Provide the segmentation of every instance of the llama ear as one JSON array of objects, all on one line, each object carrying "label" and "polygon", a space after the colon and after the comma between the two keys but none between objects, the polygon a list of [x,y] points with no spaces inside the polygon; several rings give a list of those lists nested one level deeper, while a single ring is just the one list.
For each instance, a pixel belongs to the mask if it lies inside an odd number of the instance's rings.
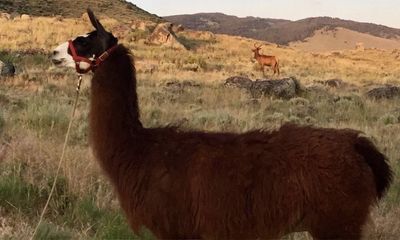
[{"label": "llama ear", "polygon": [[91,9],[88,8],[87,11],[89,18],[93,26],[100,34],[102,33],[106,33],[106,31],[100,22],[96,17]]}]

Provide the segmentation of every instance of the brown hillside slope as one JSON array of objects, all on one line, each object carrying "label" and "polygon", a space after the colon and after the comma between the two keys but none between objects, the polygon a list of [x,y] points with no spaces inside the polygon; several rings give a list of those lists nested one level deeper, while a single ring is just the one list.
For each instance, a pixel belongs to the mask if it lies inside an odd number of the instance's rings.
[{"label": "brown hillside slope", "polygon": [[86,10],[89,6],[92,10],[100,15],[105,15],[121,21],[137,19],[153,21],[158,22],[162,19],[153,14],[147,12],[133,4],[124,0],[0,0],[0,12],[16,13],[21,14],[27,14],[35,16],[48,16],[61,15],[65,17],[80,17]]},{"label": "brown hillside slope", "polygon": [[366,48],[375,48],[389,50],[400,48],[400,39],[388,39],[377,37],[367,34],[358,32],[343,28],[336,28],[332,30],[322,29],[315,32],[314,36],[308,38],[302,41],[293,42],[289,44],[292,47],[307,51],[314,52],[322,52],[333,51],[348,50],[355,49],[356,45],[361,45]]},{"label": "brown hillside slope", "polygon": [[371,23],[365,23],[328,17],[318,17],[308,18],[296,21],[291,21],[278,19],[274,19],[250,17],[240,18],[235,16],[231,16],[220,13],[201,13],[197,14],[181,15],[163,17],[172,22],[182,24],[189,28],[197,30],[208,31],[215,33],[219,33],[246,37],[285,45],[295,41],[301,41],[309,37],[313,36],[314,32],[325,27],[332,30],[338,27],[344,28],[378,37],[390,39],[396,38],[400,36],[400,29],[397,29]]}]

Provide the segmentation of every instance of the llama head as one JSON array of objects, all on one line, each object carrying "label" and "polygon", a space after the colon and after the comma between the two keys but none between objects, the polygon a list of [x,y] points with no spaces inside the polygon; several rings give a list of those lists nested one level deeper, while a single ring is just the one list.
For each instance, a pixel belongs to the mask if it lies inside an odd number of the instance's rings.
[{"label": "llama head", "polygon": [[[78,36],[73,40],[71,40],[72,45],[76,52],[77,56],[91,60],[95,59],[113,46],[114,46],[118,43],[118,39],[113,36],[112,33],[106,31],[103,26],[90,9],[88,9],[87,12],[91,22],[93,26],[96,30],[89,33],[85,35]],[[73,58],[73,54],[71,49],[70,42],[63,43],[53,50],[52,61],[56,66],[65,67],[76,67],[75,62]],[[78,67],[83,70],[90,68],[90,64],[84,61],[80,61]]]}]

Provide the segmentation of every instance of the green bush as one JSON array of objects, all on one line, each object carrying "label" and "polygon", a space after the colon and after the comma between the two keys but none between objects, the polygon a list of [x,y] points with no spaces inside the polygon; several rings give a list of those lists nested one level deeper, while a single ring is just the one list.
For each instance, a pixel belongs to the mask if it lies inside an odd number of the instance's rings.
[{"label": "green bush", "polygon": [[58,226],[55,225],[50,223],[44,222],[39,227],[37,234],[36,234],[34,239],[37,240],[66,240],[73,239],[72,234],[63,230],[60,230]]},{"label": "green bush", "polygon": [[[45,197],[39,188],[22,180],[20,176],[13,172],[13,173],[5,175],[0,177],[0,204],[1,208],[6,209],[6,212],[21,212],[25,214],[35,214],[44,201]],[[4,169],[1,171],[5,171]]]}]

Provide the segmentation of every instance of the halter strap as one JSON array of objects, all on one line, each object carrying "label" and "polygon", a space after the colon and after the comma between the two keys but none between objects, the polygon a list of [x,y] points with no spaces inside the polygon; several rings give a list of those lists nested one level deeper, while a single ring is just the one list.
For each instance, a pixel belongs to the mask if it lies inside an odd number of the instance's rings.
[{"label": "halter strap", "polygon": [[[80,56],[77,53],[72,40],[67,41],[69,42],[69,48],[71,52],[73,60],[74,60],[75,64],[76,71],[80,74],[82,74],[86,73],[90,71],[95,72],[95,71],[99,65],[105,61],[118,46],[119,45],[115,45],[107,50],[98,57],[93,60]],[[89,64],[90,66],[86,69],[84,70],[80,68],[80,64],[81,62],[85,62]]]}]

